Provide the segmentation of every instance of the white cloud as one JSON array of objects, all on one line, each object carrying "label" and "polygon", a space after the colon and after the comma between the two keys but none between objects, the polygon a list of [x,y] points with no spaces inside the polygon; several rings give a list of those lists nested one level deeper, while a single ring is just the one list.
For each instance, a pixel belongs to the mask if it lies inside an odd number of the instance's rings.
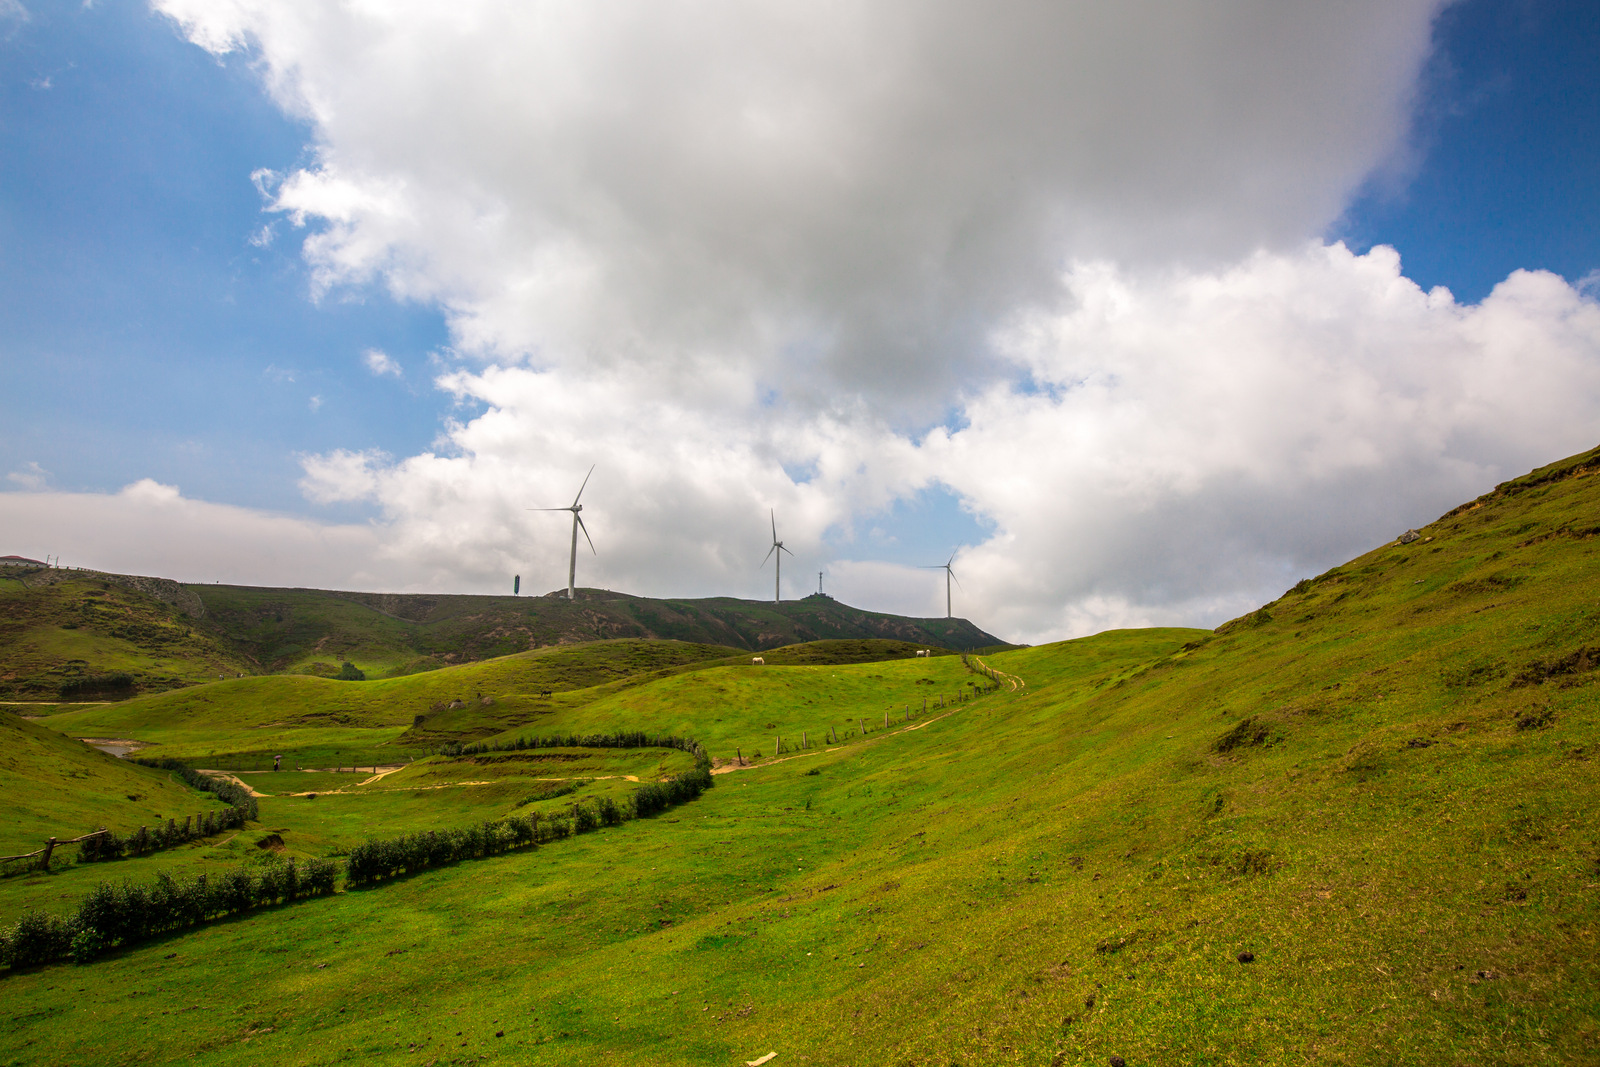
[{"label": "white cloud", "polygon": [[[785,559],[785,596],[804,595],[825,566],[828,592],[849,603],[931,617],[944,614],[944,581],[936,571],[838,556],[824,535],[937,481],[995,526],[992,537],[957,554],[955,611],[1006,639],[1043,640],[1117,626],[1174,623],[1213,625],[1530,467],[1594,445],[1600,423],[1600,307],[1552,274],[1516,272],[1478,306],[1411,284],[1388,248],[1360,256],[1317,243],[1288,254],[1262,254],[1227,269],[1151,274],[1086,263],[1065,272],[1054,304],[1017,315],[996,344],[1022,376],[975,387],[946,426],[916,438],[892,430],[859,403],[818,414],[768,404],[737,375],[705,373],[698,391],[647,369],[596,376],[512,366],[451,373],[439,385],[484,411],[447,429],[436,450],[407,458],[348,451],[305,457],[305,493],[315,502],[370,501],[381,517],[369,526],[329,526],[185,500],[175,488],[144,480],[113,496],[0,493],[0,523],[81,562],[187,576],[396,590],[497,591],[514,572],[538,590],[564,585],[570,526],[566,514],[527,510],[568,505],[590,463],[598,465],[582,499],[598,556],[580,546],[579,583],[655,595],[770,595],[768,507],[794,557]],[[303,560],[293,546],[332,545]]]},{"label": "white cloud", "polygon": [[370,372],[376,376],[384,376],[403,377],[403,371],[398,363],[385,353],[377,349],[368,349],[363,352],[362,358],[364,364]]},{"label": "white cloud", "polygon": [[[276,100],[315,129],[314,163],[296,171],[253,175],[269,205],[302,231],[315,293],[375,281],[444,310],[463,366],[438,366],[437,386],[461,402],[431,451],[398,459],[360,448],[305,458],[304,492],[313,502],[368,501],[382,518],[370,527],[294,525],[290,543],[336,545],[315,561],[268,553],[283,570],[262,580],[408,589],[500,590],[511,572],[551,589],[565,583],[567,517],[525,509],[565,505],[592,463],[585,515],[600,554],[580,562],[579,582],[647,593],[768,595],[766,509],[775,508],[794,559],[787,594],[805,593],[825,562],[840,599],[919,614],[943,615],[943,582],[933,573],[867,559],[876,516],[895,501],[942,483],[994,532],[957,556],[957,610],[1006,638],[1038,639],[1148,622],[1215,622],[1531,466],[1593,444],[1600,408],[1600,327],[1594,302],[1550,275],[1516,273],[1478,307],[1415,287],[1386,248],[1361,257],[1317,241],[1361,181],[1403,147],[1411,96],[1440,0],[1359,0],[1339,5],[1141,0],[1120,4],[910,2],[797,5],[763,1],[333,5],[304,0],[156,0],[194,42],[217,53],[248,46]],[[0,493],[0,512],[105,516],[182,510],[191,537],[262,545],[288,520],[182,500]],[[178,538],[168,570],[192,566]]]},{"label": "white cloud", "polygon": [[1065,257],[1165,263],[1175,255],[1207,261],[1300,242],[1336,218],[1353,188],[1403,141],[1410,92],[1440,0],[1364,0],[1338,5],[1284,5],[1273,0],[1137,0],[1110,8],[1025,0],[1000,5],[916,0],[805,5],[756,0],[683,3],[466,0],[452,5],[329,5],[311,0],[157,0],[195,42],[216,52],[250,46],[277,101],[314,125],[319,146],[312,167],[257,179],[277,208],[313,230],[304,243],[319,288],[382,278],[400,296],[437,301],[449,312],[459,350],[486,358],[578,367],[716,360],[740,367],[789,400],[814,407],[841,388],[861,393],[897,420],[933,416],[980,359],[992,323],[1048,292]]},{"label": "white cloud", "polygon": [[311,412],[315,413],[323,406],[324,400],[321,395],[312,395],[308,401],[308,407]]},{"label": "white cloud", "polygon": [[407,579],[408,568],[387,559],[375,530],[364,526],[338,526],[183,498],[177,488],[144,479],[113,494],[0,492],[0,525],[61,558],[65,565],[199,582],[219,581],[257,585],[294,584],[331,588],[394,588]]},{"label": "white cloud", "polygon": [[35,461],[29,461],[20,469],[10,472],[6,476],[8,481],[30,491],[41,491],[47,487],[52,474],[43,468]]}]

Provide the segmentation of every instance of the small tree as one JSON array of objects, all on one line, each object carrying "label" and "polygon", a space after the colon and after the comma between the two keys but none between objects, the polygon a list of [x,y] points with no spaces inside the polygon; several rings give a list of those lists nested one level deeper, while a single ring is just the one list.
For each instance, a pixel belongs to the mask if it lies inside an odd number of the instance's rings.
[{"label": "small tree", "polygon": [[358,681],[365,680],[365,674],[351,662],[346,661],[342,665],[341,669],[335,677],[339,680]]}]

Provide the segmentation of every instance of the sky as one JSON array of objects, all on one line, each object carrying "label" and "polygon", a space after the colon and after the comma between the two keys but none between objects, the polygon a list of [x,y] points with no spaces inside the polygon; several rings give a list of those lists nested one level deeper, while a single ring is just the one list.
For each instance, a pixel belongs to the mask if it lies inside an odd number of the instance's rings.
[{"label": "sky", "polygon": [[956,613],[1009,640],[1038,642],[1135,625],[1215,625],[1530,468],[1595,445],[1600,428],[1600,19],[1585,2],[1138,0],[1123,4],[709,0],[418,4],[270,0],[0,1],[0,551],[185,580],[433,592],[541,592],[564,586],[570,525],[560,513],[592,466],[583,512],[596,549],[579,560],[579,584],[656,596],[770,596],[770,523],[786,542],[785,597],[824,588],[853,605],[916,615],[944,613],[942,563],[954,556]]}]

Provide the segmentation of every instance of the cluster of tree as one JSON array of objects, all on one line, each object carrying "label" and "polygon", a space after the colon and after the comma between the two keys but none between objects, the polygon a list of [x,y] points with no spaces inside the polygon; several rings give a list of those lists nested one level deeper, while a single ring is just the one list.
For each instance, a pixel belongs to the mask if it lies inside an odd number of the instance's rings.
[{"label": "cluster of tree", "polygon": [[64,917],[29,911],[8,931],[0,932],[0,963],[16,968],[67,958],[85,964],[114,947],[131,944],[167,932],[195,926],[220,917],[310,896],[332,894],[338,871],[332,860],[312,859],[298,865],[294,859],[266,866],[257,874],[239,866],[218,876],[179,880],[163,872],[147,885],[101,883],[80,902],[76,914]]},{"label": "cluster of tree", "polygon": [[256,799],[244,788],[234,781],[203,774],[174,759],[146,759],[134,757],[132,762],[169,771],[175,774],[191,787],[199,790],[212,792],[221,800],[245,812],[247,818],[252,820],[258,817],[258,807]]},{"label": "cluster of tree", "polygon": [[62,683],[59,689],[61,698],[68,699],[84,695],[126,690],[133,688],[135,683],[134,677],[125,671],[101,675],[86,675],[70,679]]},{"label": "cluster of tree", "polygon": [[692,738],[652,735],[639,731],[609,734],[573,735],[538,737],[520,737],[514,740],[497,742],[486,741],[467,744],[449,743],[435,748],[435,754],[450,757],[470,756],[483,754],[545,748],[672,748],[687,752],[709,767],[709,759],[700,743]]},{"label": "cluster of tree", "polygon": [[80,843],[78,862],[97,862],[119,859],[125,856],[140,856],[243,826],[248,818],[246,811],[238,806],[225,809],[205,813],[196,817],[186,817],[181,824],[172,819],[152,830],[144,826],[125,836],[112,831],[106,831],[89,836]]}]

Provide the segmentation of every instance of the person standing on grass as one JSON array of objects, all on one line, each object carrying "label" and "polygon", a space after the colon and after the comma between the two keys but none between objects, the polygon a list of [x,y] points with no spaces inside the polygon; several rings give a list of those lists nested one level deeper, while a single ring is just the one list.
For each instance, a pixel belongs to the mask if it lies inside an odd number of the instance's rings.
[{"label": "person standing on grass", "polygon": [[281,755],[275,755],[274,760],[274,770],[275,772],[279,771],[282,757]]}]

